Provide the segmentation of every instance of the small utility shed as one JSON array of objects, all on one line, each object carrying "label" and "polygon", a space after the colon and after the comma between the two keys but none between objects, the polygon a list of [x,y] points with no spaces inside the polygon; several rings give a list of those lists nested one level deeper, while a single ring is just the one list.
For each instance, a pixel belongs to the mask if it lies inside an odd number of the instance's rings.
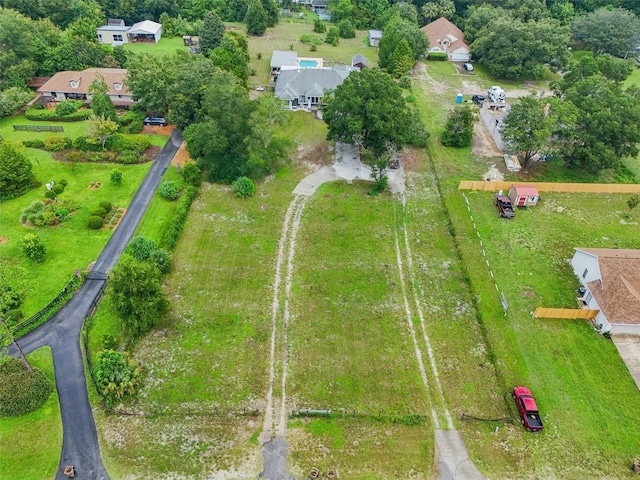
[{"label": "small utility shed", "polygon": [[373,47],[378,47],[381,39],[383,35],[383,32],[379,30],[369,30],[368,35],[369,45]]},{"label": "small utility shed", "polygon": [[540,198],[537,188],[533,186],[523,185],[512,185],[508,195],[513,205],[520,207],[536,206]]}]

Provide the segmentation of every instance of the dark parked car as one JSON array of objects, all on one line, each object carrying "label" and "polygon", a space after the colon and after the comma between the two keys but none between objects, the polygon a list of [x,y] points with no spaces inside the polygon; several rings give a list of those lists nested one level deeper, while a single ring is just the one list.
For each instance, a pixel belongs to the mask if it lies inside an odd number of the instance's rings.
[{"label": "dark parked car", "polygon": [[143,121],[144,125],[152,125],[165,126],[168,124],[165,118],[163,117],[146,117]]},{"label": "dark parked car", "polygon": [[511,202],[509,198],[505,196],[496,196],[496,200],[495,203],[498,208],[499,213],[502,218],[514,218],[515,214]]},{"label": "dark parked car", "polygon": [[472,96],[472,102],[477,104],[481,106],[486,99],[484,95],[478,94],[476,94]]}]

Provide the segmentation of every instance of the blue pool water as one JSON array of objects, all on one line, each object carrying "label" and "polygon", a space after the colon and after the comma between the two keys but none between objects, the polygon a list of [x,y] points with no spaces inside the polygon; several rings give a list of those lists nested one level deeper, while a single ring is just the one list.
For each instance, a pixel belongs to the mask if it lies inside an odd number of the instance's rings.
[{"label": "blue pool water", "polygon": [[318,63],[317,61],[313,60],[300,60],[299,62],[299,66],[302,67],[317,67]]}]

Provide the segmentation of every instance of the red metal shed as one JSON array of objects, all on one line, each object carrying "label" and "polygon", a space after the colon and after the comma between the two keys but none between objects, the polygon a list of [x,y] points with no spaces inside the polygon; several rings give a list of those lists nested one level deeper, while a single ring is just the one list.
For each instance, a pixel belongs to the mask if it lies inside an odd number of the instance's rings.
[{"label": "red metal shed", "polygon": [[538,202],[540,198],[537,188],[533,186],[523,185],[512,185],[509,191],[509,197],[513,205],[521,207],[535,206]]}]

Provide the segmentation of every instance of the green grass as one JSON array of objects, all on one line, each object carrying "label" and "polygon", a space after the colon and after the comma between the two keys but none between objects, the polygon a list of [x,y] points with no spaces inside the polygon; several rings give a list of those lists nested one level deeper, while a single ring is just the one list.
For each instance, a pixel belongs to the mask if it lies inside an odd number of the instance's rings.
[{"label": "green grass", "polygon": [[[176,210],[177,205],[177,201],[166,201],[157,190],[135,234],[140,235],[153,240],[160,244]],[[163,177],[162,181],[175,181],[179,188],[183,188],[183,180],[178,170],[175,166],[170,166]]]},{"label": "green grass", "polygon": [[[123,184],[117,187],[110,183],[109,174],[116,165],[106,164],[81,163],[74,166],[53,160],[49,154],[41,150],[27,149],[28,155],[32,162],[35,178],[42,184],[51,181],[68,180],[68,185],[59,198],[73,200],[79,207],[71,219],[55,227],[25,227],[18,221],[21,211],[32,202],[43,198],[44,186],[32,189],[22,197],[0,203],[0,222],[3,236],[8,238],[7,242],[0,246],[0,257],[25,268],[26,290],[22,310],[27,318],[46,305],[60,290],[76,269],[85,270],[90,262],[96,260],[113,231],[109,230],[88,230],[87,223],[91,210],[99,206],[100,201],[107,200],[118,206],[127,207],[151,164],[135,165],[117,165],[123,173]],[[34,264],[23,257],[21,249],[21,240],[24,235],[33,231],[41,238],[47,249],[47,259],[41,264]],[[102,182],[102,187],[98,189],[88,189],[90,182]]]},{"label": "green grass", "polygon": [[[74,122],[32,121],[25,118],[24,115],[13,115],[8,117],[0,118],[0,136],[5,139],[17,141],[40,139],[44,141],[47,137],[56,136],[69,137],[73,138],[87,134],[87,122],[84,121]],[[13,129],[13,125],[42,125],[51,126],[49,125],[62,126],[65,132],[44,132],[22,131],[17,131]]]},{"label": "green grass", "polygon": [[[498,382],[506,390],[518,384],[528,384],[538,399],[547,428],[541,435],[526,435],[519,426],[503,425],[497,434],[492,432],[493,425],[461,422],[471,457],[488,477],[515,477],[526,471],[529,478],[554,477],[625,478],[631,460],[640,445],[640,427],[637,412],[640,405],[640,395],[613,344],[595,333],[584,321],[533,320],[530,313],[538,306],[557,307],[575,307],[574,293],[577,283],[567,263],[575,246],[639,248],[640,230],[628,220],[625,195],[545,194],[539,207],[517,212],[515,220],[508,222],[498,218],[489,193],[468,192],[472,214],[484,244],[484,248],[497,282],[509,302],[509,315],[504,315],[461,193],[457,189],[458,180],[478,177],[487,167],[485,162],[471,158],[467,149],[457,150],[443,148],[434,141],[430,147],[431,157],[438,171],[444,197],[464,262],[465,269],[479,303],[480,318],[487,334],[487,347],[495,354]],[[431,111],[439,112],[431,95],[417,92],[422,104]],[[491,417],[486,413],[497,405],[478,402],[474,407],[480,417]],[[441,124],[432,117],[429,122],[434,133],[440,132]],[[576,465],[575,458],[589,459]]]},{"label": "green grass", "polygon": [[159,56],[172,54],[177,50],[189,51],[189,47],[185,47],[181,37],[162,37],[158,43],[124,43],[123,48],[129,52],[137,54],[142,54],[159,55]]},{"label": "green grass", "polygon": [[[0,462],[0,479],[7,480],[18,477],[25,480],[40,480],[44,478],[53,478],[59,463],[63,432],[57,393],[55,389],[43,406],[36,411],[24,416],[15,418],[0,418],[0,440],[2,460]],[[43,347],[27,356],[31,364],[45,373],[50,380],[54,383],[53,362],[50,347]]]},{"label": "green grass", "polygon": [[[137,407],[149,412],[161,409],[178,415],[153,419],[136,419],[132,422],[120,417],[97,416],[103,454],[112,477],[118,478],[126,472],[142,474],[176,472],[186,475],[202,476],[211,469],[230,469],[237,465],[247,452],[259,448],[249,440],[261,421],[252,417],[225,416],[255,409],[257,401],[264,396],[270,336],[270,316],[268,308],[272,296],[273,260],[284,214],[293,189],[302,173],[283,170],[270,181],[259,185],[256,197],[244,200],[233,198],[228,187],[204,185],[200,197],[195,201],[182,238],[176,249],[173,270],[165,283],[173,305],[173,311],[154,332],[136,346],[135,357],[147,370],[147,380]],[[99,326],[105,321],[115,325],[108,312],[103,316],[101,307],[90,336],[93,345],[99,345],[99,338],[110,329]],[[222,416],[197,416],[197,422],[183,416],[189,409],[204,412],[222,411]],[[140,454],[149,459],[143,466],[139,462]],[[121,432],[123,441],[117,441],[116,432]]]}]

